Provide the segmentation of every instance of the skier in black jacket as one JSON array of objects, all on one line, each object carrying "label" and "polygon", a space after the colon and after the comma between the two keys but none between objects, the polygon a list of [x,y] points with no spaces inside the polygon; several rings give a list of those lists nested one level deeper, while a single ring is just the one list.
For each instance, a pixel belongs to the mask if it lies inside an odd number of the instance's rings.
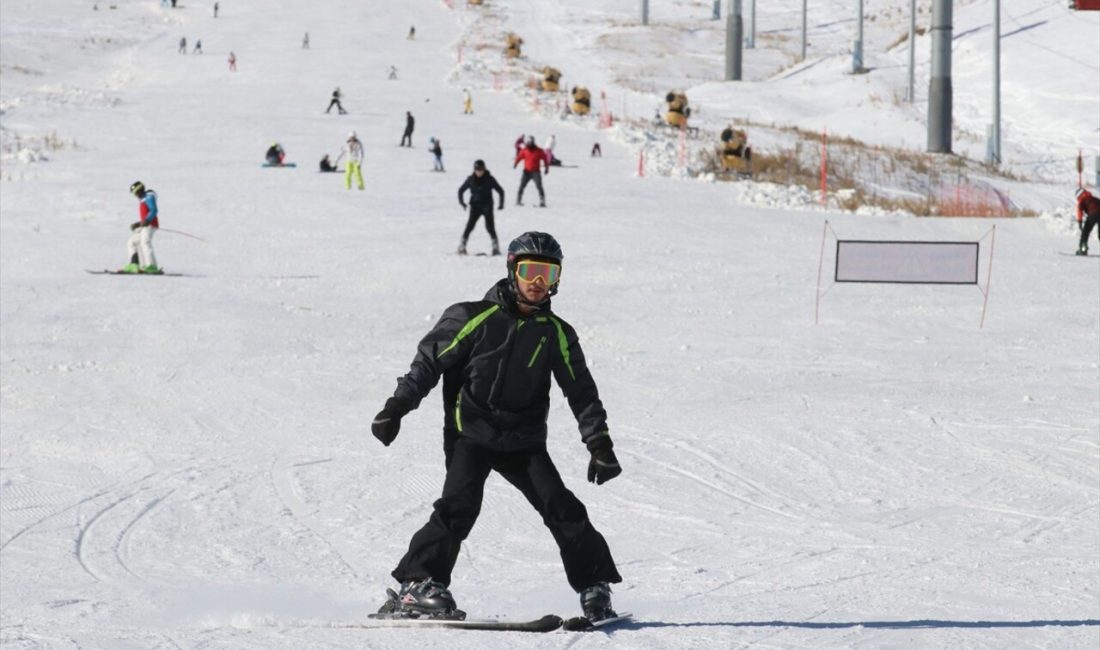
[{"label": "skier in black jacket", "polygon": [[499,204],[496,209],[503,210],[505,198],[503,189],[487,169],[484,161],[479,159],[474,162],[473,172],[465,181],[458,191],[458,198],[460,205],[464,208],[468,207],[463,197],[466,190],[470,190],[469,215],[457,252],[461,255],[467,255],[466,243],[479,218],[484,214],[486,227],[491,238],[492,248],[492,255],[500,255],[498,239],[495,229],[493,205],[493,191],[497,192],[499,196]]},{"label": "skier in black jacket", "polygon": [[580,594],[584,614],[593,620],[614,616],[608,583],[622,582],[605,540],[590,521],[585,507],[565,486],[546,448],[551,375],[561,388],[579,424],[581,438],[591,454],[588,481],[601,484],[621,474],[608,431],[605,412],[574,329],[551,311],[550,298],[558,289],[563,254],[557,242],[547,233],[527,232],[509,244],[507,259],[508,277],[498,281],[481,301],[457,303],[446,309],[437,325],[422,339],[410,369],[372,423],[372,434],[388,446],[398,435],[401,418],[414,409],[443,377],[445,483],[430,519],[412,538],[407,552],[391,575],[401,583],[400,594],[391,591],[379,615],[397,617],[463,618],[448,588],[462,542],[472,530],[481,508],[484,483],[493,470],[519,489],[539,513],[559,546],[569,585]]}]

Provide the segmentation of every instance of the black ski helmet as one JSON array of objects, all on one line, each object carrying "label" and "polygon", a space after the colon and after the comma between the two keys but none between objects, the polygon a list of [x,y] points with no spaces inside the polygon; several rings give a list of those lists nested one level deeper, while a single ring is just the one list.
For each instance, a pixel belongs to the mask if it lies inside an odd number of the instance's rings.
[{"label": "black ski helmet", "polygon": [[139,195],[145,191],[145,185],[140,181],[136,181],[130,185],[130,193],[135,195]]},{"label": "black ski helmet", "polygon": [[[508,246],[507,259],[508,279],[513,290],[517,296],[520,294],[516,285],[515,268],[518,261],[525,258],[532,258],[550,261],[561,265],[564,257],[561,247],[554,237],[547,233],[530,231],[524,233],[513,240]],[[556,294],[559,282],[548,288],[549,295]]]}]

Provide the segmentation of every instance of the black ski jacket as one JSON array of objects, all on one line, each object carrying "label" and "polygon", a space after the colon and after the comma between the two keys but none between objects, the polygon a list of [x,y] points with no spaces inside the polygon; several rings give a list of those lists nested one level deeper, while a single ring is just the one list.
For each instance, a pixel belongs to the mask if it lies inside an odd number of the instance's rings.
[{"label": "black ski jacket", "polygon": [[504,190],[487,169],[484,175],[479,179],[476,174],[471,174],[465,181],[458,191],[459,202],[463,203],[463,195],[466,190],[470,190],[470,198],[469,203],[470,207],[486,208],[491,212],[493,205],[493,191],[497,192],[500,197],[500,205],[503,206],[505,199]]},{"label": "black ski jacket", "polygon": [[395,397],[414,410],[443,376],[444,433],[461,436],[489,449],[508,452],[545,447],[551,374],[562,390],[578,422],[581,438],[591,449],[590,441],[608,435],[607,416],[588,368],[574,328],[552,313],[548,301],[541,310],[527,317],[519,313],[508,279],[501,279],[481,301],[457,303],[446,309],[438,323],[421,341],[408,374],[399,379]]}]

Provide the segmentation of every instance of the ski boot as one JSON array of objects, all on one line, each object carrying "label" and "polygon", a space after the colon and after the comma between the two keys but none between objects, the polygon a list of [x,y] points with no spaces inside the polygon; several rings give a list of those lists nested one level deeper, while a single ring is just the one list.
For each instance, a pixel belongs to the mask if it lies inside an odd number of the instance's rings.
[{"label": "ski boot", "polygon": [[119,270],[119,273],[136,274],[140,272],[139,264],[132,262],[127,264]]},{"label": "ski boot", "polygon": [[522,197],[522,195],[521,195],[517,197],[516,202],[516,206],[523,206]]},{"label": "ski boot", "polygon": [[457,609],[455,601],[446,586],[429,578],[416,581],[403,582],[399,593],[387,588],[387,600],[372,618],[405,618],[420,619],[465,620],[466,613]]},{"label": "ski boot", "polygon": [[467,255],[466,240],[462,240],[457,250],[457,255]]},{"label": "ski boot", "polygon": [[583,590],[580,594],[580,601],[585,618],[594,623],[604,619],[617,617],[617,613],[611,608],[611,590],[609,584],[605,582],[598,582]]},{"label": "ski boot", "polygon": [[498,240],[494,239],[492,241],[491,255],[496,256],[502,255],[501,253]]},{"label": "ski boot", "polygon": [[1081,244],[1076,252],[1076,255],[1081,256],[1088,256],[1088,248],[1087,244]]},{"label": "ski boot", "polygon": [[164,272],[155,265],[150,265],[145,267],[140,268],[140,273],[145,274],[161,274]]},{"label": "ski boot", "polygon": [[539,207],[543,208],[547,207],[546,204],[545,199],[540,197]]}]

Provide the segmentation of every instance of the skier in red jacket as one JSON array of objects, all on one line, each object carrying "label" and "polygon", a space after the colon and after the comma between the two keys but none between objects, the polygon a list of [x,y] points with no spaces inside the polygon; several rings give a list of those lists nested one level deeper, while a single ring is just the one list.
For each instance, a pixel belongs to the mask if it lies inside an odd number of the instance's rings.
[{"label": "skier in red jacket", "polygon": [[522,160],[524,166],[523,173],[517,196],[517,205],[522,205],[522,198],[524,190],[529,181],[533,180],[538,191],[540,199],[539,207],[546,207],[545,198],[540,169],[540,164],[544,169],[546,174],[549,174],[549,165],[544,151],[537,146],[533,136],[528,136],[524,147],[518,151],[512,168],[517,167]]},{"label": "skier in red jacket", "polygon": [[[1100,222],[1100,200],[1082,187],[1076,191],[1076,217],[1081,233],[1077,255],[1088,255],[1087,241],[1093,229],[1097,227]],[[1100,237],[1100,228],[1097,228],[1099,239]]]}]

